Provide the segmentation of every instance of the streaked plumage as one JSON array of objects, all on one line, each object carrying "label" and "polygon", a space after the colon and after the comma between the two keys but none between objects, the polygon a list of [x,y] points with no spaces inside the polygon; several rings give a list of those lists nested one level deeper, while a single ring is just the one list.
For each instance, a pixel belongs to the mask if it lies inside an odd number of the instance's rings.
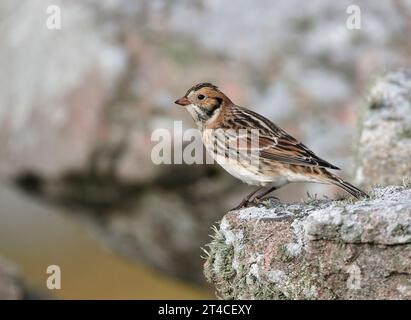
[{"label": "streaked plumage", "polygon": [[[332,184],[336,185],[358,198],[367,196],[364,192],[328,171],[327,169],[340,169],[314,154],[310,149],[264,117],[246,108],[235,105],[230,99],[215,86],[209,83],[201,83],[188,90],[185,96],[176,101],[176,103],[185,106],[193,118],[197,126],[201,130],[204,144],[221,166],[232,175],[246,183],[263,187],[270,187],[264,195],[290,182],[314,182]],[[258,135],[257,145],[252,143],[252,133],[257,131]],[[239,205],[244,205],[256,192],[254,192]],[[238,142],[234,139],[239,137]]]}]

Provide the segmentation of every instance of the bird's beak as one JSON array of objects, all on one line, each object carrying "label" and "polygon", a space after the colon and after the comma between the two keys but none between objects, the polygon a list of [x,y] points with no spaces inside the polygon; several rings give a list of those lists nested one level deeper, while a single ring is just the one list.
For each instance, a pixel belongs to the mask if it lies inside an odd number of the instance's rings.
[{"label": "bird's beak", "polygon": [[187,97],[183,97],[175,101],[175,103],[182,106],[186,106],[190,104],[191,104],[189,100],[188,101]]}]

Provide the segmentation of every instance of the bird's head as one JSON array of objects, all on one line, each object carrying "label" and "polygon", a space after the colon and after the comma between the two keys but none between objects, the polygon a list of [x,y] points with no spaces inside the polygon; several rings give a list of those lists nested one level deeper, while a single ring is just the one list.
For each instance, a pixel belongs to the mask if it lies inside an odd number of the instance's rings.
[{"label": "bird's head", "polygon": [[231,103],[230,99],[215,86],[210,83],[200,83],[189,89],[183,97],[175,101],[176,104],[183,106],[187,109],[193,118],[197,125],[201,126],[217,118],[224,106]]}]

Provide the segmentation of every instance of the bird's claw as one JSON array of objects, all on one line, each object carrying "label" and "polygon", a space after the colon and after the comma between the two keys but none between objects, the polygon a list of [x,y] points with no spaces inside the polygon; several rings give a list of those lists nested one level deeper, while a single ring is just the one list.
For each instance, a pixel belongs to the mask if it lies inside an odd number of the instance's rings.
[{"label": "bird's claw", "polygon": [[242,209],[247,207],[250,203],[250,201],[246,199],[244,199],[240,204],[230,210],[230,211],[234,211]]}]

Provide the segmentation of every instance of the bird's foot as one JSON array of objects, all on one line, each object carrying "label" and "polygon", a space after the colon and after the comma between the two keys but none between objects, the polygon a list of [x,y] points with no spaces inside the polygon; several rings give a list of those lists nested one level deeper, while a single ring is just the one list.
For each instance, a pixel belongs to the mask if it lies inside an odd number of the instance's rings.
[{"label": "bird's foot", "polygon": [[268,197],[264,197],[258,200],[261,202],[262,201],[276,200],[274,201],[280,202],[280,199],[276,197],[272,196],[266,196]]},{"label": "bird's foot", "polygon": [[277,202],[281,202],[280,201],[277,197],[269,196],[268,197],[256,198],[252,200],[253,204],[258,205],[264,205],[266,207],[270,207],[270,205],[273,200]]},{"label": "bird's foot", "polygon": [[247,199],[243,199],[240,204],[230,210],[230,211],[234,211],[242,209],[246,207],[250,204],[250,201],[246,198]]}]

